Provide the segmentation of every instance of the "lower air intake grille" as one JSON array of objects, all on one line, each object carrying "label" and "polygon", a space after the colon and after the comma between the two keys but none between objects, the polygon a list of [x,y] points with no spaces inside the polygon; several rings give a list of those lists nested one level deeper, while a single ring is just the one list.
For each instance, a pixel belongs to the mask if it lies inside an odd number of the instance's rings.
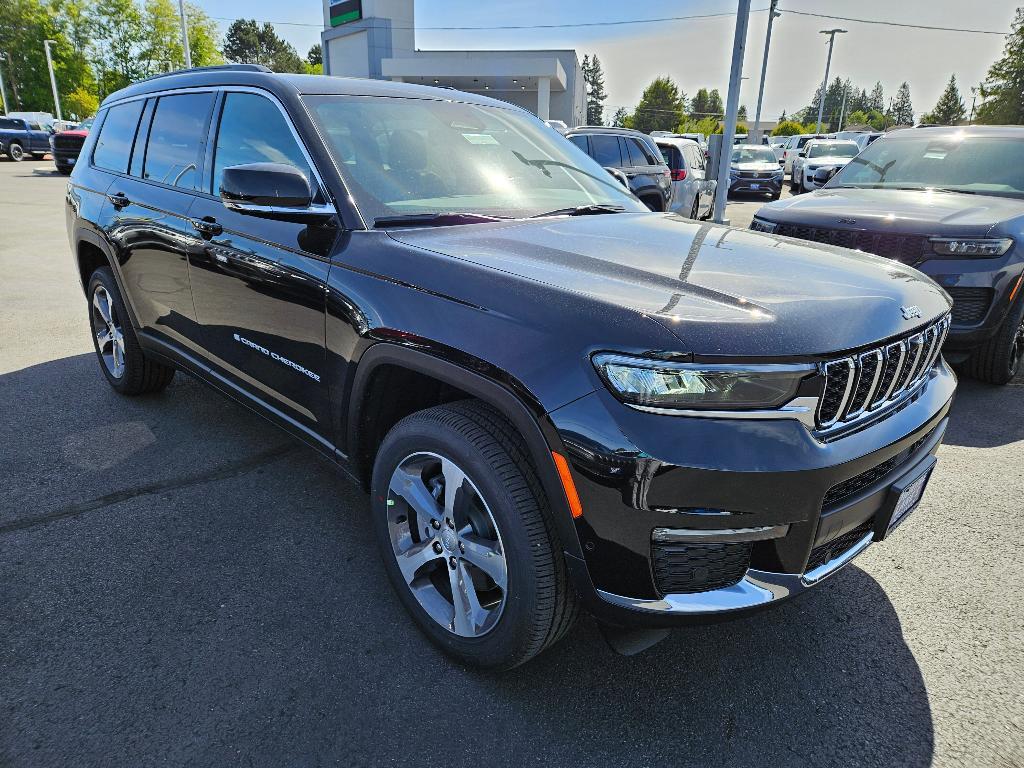
[{"label": "lower air intake grille", "polygon": [[661,594],[688,594],[704,592],[734,585],[742,579],[749,565],[752,544],[748,542],[693,545],[655,542],[651,545],[656,587]]},{"label": "lower air intake grille", "polygon": [[952,313],[953,322],[958,325],[974,325],[982,321],[987,314],[992,301],[993,289],[985,287],[977,288],[966,287],[960,288],[955,287],[947,289],[954,302]]},{"label": "lower air intake grille", "polygon": [[874,525],[873,519],[863,523],[856,528],[828,542],[813,549],[810,555],[805,571],[807,573],[844,554],[872,530]]}]

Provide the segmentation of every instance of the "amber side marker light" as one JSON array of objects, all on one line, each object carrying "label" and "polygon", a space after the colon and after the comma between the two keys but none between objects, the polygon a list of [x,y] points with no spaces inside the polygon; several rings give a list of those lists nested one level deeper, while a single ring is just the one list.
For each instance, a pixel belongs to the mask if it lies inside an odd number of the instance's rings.
[{"label": "amber side marker light", "polygon": [[582,506],[565,457],[558,453],[552,451],[551,454],[555,463],[570,509],[573,519],[581,518],[583,514]]},{"label": "amber side marker light", "polygon": [[1018,291],[1021,286],[1022,281],[1024,281],[1024,272],[1018,279],[1018,280],[1009,297],[1009,302],[1012,303]]}]

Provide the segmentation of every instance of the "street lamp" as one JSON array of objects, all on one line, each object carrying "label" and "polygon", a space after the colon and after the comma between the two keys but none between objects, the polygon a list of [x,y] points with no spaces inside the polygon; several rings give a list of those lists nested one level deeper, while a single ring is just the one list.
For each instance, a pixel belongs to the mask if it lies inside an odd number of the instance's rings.
[{"label": "street lamp", "polygon": [[[972,103],[969,120],[969,125],[973,125],[973,121],[975,112],[976,100],[978,89],[977,87],[972,86],[970,90],[972,94]],[[2,84],[2,80],[0,80],[0,84]]]},{"label": "street lamp", "polygon": [[186,70],[192,67],[186,17],[183,0],[178,0],[182,39],[185,64]]},{"label": "street lamp", "polygon": [[821,90],[821,94],[819,100],[819,107],[817,121],[816,133],[820,133],[824,103],[827,90],[830,65],[833,50],[835,35],[848,32],[844,29],[835,28],[828,30],[821,30],[820,33],[829,35],[829,50],[826,63],[825,74]]},{"label": "street lamp", "polygon": [[[0,99],[2,99],[3,103],[4,114],[10,111],[3,79],[2,70],[0,68]],[[7,54],[0,52],[0,62],[5,61],[9,61]]]},{"label": "street lamp", "polygon": [[757,102],[754,126],[754,131],[755,139],[759,139],[762,104],[769,52],[774,19],[782,15],[776,10],[779,0],[771,0],[767,28],[761,72],[759,90]]},{"label": "street lamp", "polygon": [[54,101],[58,121],[62,122],[62,118],[58,92],[54,71],[50,48],[50,44],[57,44],[55,40],[48,39],[44,41],[44,46]]}]

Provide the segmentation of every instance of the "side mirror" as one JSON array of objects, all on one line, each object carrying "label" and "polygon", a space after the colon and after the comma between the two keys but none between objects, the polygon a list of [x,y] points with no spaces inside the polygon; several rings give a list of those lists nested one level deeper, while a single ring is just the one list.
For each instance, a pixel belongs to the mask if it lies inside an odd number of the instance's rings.
[{"label": "side mirror", "polygon": [[802,157],[806,157],[807,155],[807,150],[805,149],[801,149],[798,154],[798,156]]},{"label": "side mirror", "polygon": [[629,184],[627,176],[619,169],[612,167],[605,167],[605,170],[618,181],[624,187],[628,190],[629,188]]},{"label": "side mirror", "polygon": [[312,202],[312,193],[306,176],[294,166],[278,163],[252,163],[228,167],[223,171],[219,193],[224,205],[233,210],[254,215],[295,214],[309,210]]}]

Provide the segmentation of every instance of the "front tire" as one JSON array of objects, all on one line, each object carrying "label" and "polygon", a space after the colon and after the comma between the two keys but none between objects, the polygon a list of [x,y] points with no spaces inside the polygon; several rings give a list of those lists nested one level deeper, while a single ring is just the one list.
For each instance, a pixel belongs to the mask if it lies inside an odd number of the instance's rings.
[{"label": "front tire", "polygon": [[523,664],[566,634],[577,614],[576,602],[543,491],[516,432],[496,411],[476,401],[463,401],[414,413],[398,423],[386,436],[375,459],[371,488],[373,524],[387,573],[403,604],[429,639],[445,652],[470,665],[507,669]]},{"label": "front tire", "polygon": [[101,370],[111,387],[122,394],[131,396],[163,390],[174,377],[174,369],[146,357],[139,344],[112,272],[108,266],[96,270],[90,279],[88,290],[90,321],[94,346],[100,365]]},{"label": "front tire", "polygon": [[15,162],[21,162],[25,156],[25,151],[19,143],[13,142],[7,147],[7,153],[10,159]]},{"label": "front tire", "polygon": [[1024,365],[1024,299],[1020,299],[1017,304],[1004,321],[995,335],[973,352],[963,366],[968,376],[983,382],[998,385],[1004,385],[1010,382],[1021,370]]}]

